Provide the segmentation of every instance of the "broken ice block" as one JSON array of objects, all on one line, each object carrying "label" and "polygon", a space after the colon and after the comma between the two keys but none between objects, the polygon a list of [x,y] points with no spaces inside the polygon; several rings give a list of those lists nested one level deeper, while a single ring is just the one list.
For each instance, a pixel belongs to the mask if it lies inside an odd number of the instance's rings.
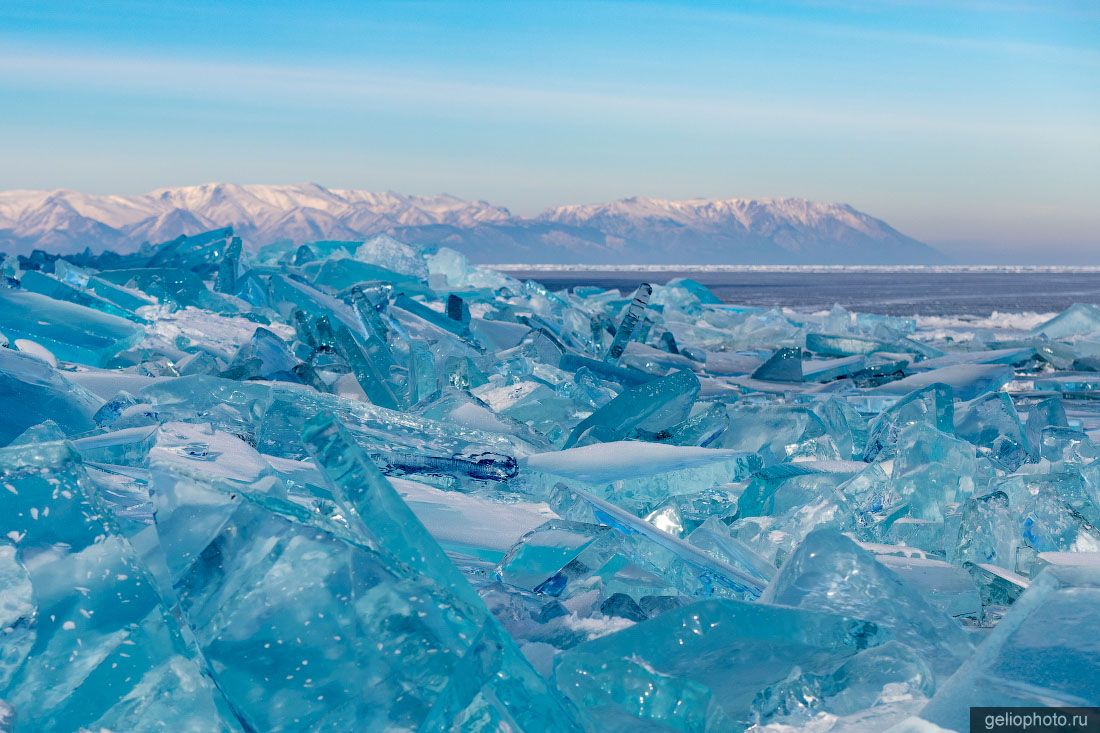
[{"label": "broken ice block", "polygon": [[684,420],[688,415],[700,389],[699,379],[691,371],[683,370],[625,390],[614,399],[577,424],[563,447],[568,448],[589,443],[617,441],[630,437],[633,431],[641,429],[654,433],[663,428],[669,428]]},{"label": "broken ice block", "polygon": [[822,529],[810,533],[785,563],[762,597],[763,602],[874,620],[881,627],[922,655],[937,674],[950,673],[969,655],[972,646],[961,626],[953,619],[929,603],[914,586],[906,583],[851,540],[834,530]]},{"label": "broken ice block", "polygon": [[637,442],[612,442],[529,456],[521,462],[521,473],[524,486],[535,495],[547,497],[556,484],[580,485],[602,497],[640,516],[651,511],[669,496],[696,492],[745,477],[760,465],[755,456],[738,451],[702,448],[670,446]]},{"label": "broken ice block", "polygon": [[1038,576],[969,659],[948,679],[942,683],[935,695],[921,713],[921,717],[940,725],[964,731],[968,723],[971,706],[1003,707],[1096,706],[1100,703],[1100,649],[1092,625],[1100,595],[1100,574],[1095,567],[1050,567]]},{"label": "broken ice block", "polygon": [[1100,331],[1100,307],[1092,304],[1082,304],[1078,303],[1072,305],[1068,308],[1049,320],[1035,327],[1035,332],[1053,339],[1064,339],[1087,335]]},{"label": "broken ice block", "polygon": [[[922,657],[906,646],[895,641],[889,641],[881,645],[865,649],[841,663],[835,670],[819,673],[807,672],[797,669],[786,679],[759,692],[753,703],[753,718],[756,725],[776,724],[806,726],[816,716],[822,713],[839,716],[851,715],[878,705],[902,704],[900,711],[891,711],[893,717],[916,712],[934,690],[934,674]],[[881,720],[875,720],[872,725],[881,725]]]},{"label": "broken ice block", "polygon": [[954,396],[951,388],[942,384],[934,384],[912,392],[882,412],[870,423],[867,441],[863,456],[865,462],[891,457],[896,449],[898,434],[905,426],[918,423],[929,425],[942,432],[950,434],[954,432]]},{"label": "broken ice block", "polygon": [[549,502],[552,508],[562,516],[609,526],[622,536],[620,552],[625,559],[640,566],[643,572],[654,576],[661,590],[670,589],[675,594],[698,597],[721,596],[739,598],[757,598],[763,589],[763,584],[752,569],[745,569],[683,541],[671,534],[581,489],[562,485],[557,487]]},{"label": "broken ice block", "polygon": [[260,327],[254,331],[249,341],[239,349],[223,376],[227,378],[244,380],[253,379],[275,380],[297,382],[301,381],[294,368],[300,363],[291,353],[283,340],[268,329]]},{"label": "broken ice block", "polygon": [[9,340],[26,339],[44,346],[60,360],[103,367],[118,352],[136,345],[143,335],[141,327],[131,321],[77,304],[53,299],[41,294],[0,287],[0,327]]},{"label": "broken ice block", "polygon": [[172,600],[163,598],[139,556],[96,496],[75,452],[63,442],[0,449],[0,483],[7,489],[0,498],[0,531],[12,544],[0,546],[0,558],[6,558],[5,576],[16,583],[0,591],[0,597],[23,591],[16,599],[22,616],[5,635],[0,676],[0,696],[13,709],[14,731],[98,729],[105,727],[240,730],[217,688],[203,675],[203,663],[180,630],[170,608]]},{"label": "broken ice block", "polygon": [[785,461],[791,452],[797,450],[800,446],[823,436],[827,433],[825,424],[813,410],[799,405],[775,404],[738,404],[727,406],[729,426],[713,444],[717,447],[728,448],[758,453],[763,461],[768,464]]},{"label": "broken ice block", "polygon": [[978,447],[981,452],[1005,470],[1011,472],[1019,468],[1031,456],[1032,448],[1011,398],[1005,392],[987,394],[957,406],[955,413],[955,427],[957,435]]},{"label": "broken ice block", "polygon": [[794,668],[816,669],[834,664],[883,639],[874,623],[840,616],[763,604],[718,599],[694,603],[618,632],[580,645],[558,657],[553,675],[558,689],[586,714],[592,726],[607,731],[633,731],[645,726],[661,726],[667,730],[731,730],[751,723],[751,705],[757,692],[787,677]]},{"label": "broken ice block", "polygon": [[393,489],[345,434],[327,419],[312,423],[306,437],[330,485],[342,516],[325,518],[271,492],[220,483],[219,474],[234,463],[205,472],[202,456],[181,455],[158,468],[164,474],[155,491],[158,532],[174,541],[163,544],[180,606],[219,687],[250,730],[274,730],[307,727],[352,728],[438,728],[477,719],[518,729],[576,729],[570,715],[489,615],[482,602]]},{"label": "broken ice block", "polygon": [[972,445],[941,432],[923,423],[915,423],[905,428],[897,435],[896,454],[891,477],[891,489],[906,506],[904,514],[910,517],[929,520],[942,520],[948,506],[963,501],[984,489],[991,471],[982,465]]},{"label": "broken ice block", "polygon": [[628,343],[632,337],[635,329],[647,306],[649,298],[653,290],[652,286],[647,283],[642,283],[637,289],[622,318],[617,327],[614,338],[605,357],[605,361],[614,364],[618,363]]},{"label": "broken ice block", "polygon": [[0,348],[0,445],[8,443],[28,428],[51,419],[68,435],[76,434],[95,428],[93,418],[102,403],[90,393],[66,379],[63,374],[35,357]]},{"label": "broken ice block", "polygon": [[797,347],[786,347],[778,350],[763,364],[752,373],[751,377],[756,380],[799,383],[803,381],[803,369],[802,350]]},{"label": "broken ice block", "polygon": [[942,384],[951,387],[959,399],[967,400],[975,398],[984,393],[998,390],[1014,376],[1011,366],[991,364],[964,364],[948,366],[933,370],[917,373],[897,381],[884,384],[871,390],[875,394],[892,394],[901,395],[936,384]]}]

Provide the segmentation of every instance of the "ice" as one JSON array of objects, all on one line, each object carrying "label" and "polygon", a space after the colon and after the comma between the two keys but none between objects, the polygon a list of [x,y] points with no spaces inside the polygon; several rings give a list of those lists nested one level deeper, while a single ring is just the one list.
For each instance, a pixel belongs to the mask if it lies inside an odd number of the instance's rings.
[{"label": "ice", "polygon": [[935,384],[943,384],[953,389],[958,399],[968,400],[975,398],[984,393],[997,390],[1012,378],[1013,372],[1010,366],[992,364],[962,364],[941,367],[936,369],[917,373],[872,389],[872,393],[900,395]]},{"label": "ice", "polygon": [[102,404],[95,396],[71,382],[59,371],[35,357],[0,348],[0,397],[5,403],[0,412],[0,443],[8,444],[26,429],[50,419],[67,434],[75,434],[94,428],[93,416]]},{"label": "ice", "polygon": [[1012,401],[1007,393],[989,393],[957,406],[955,414],[955,426],[957,435],[978,447],[981,452],[1008,472],[1015,471],[1035,453],[1034,446],[1035,437],[1028,436]]},{"label": "ice", "polygon": [[80,305],[58,300],[36,293],[0,287],[0,322],[3,334],[12,342],[25,339],[45,348],[59,360],[102,367],[119,352],[134,345],[141,339],[142,329],[131,321]]},{"label": "ice", "polygon": [[869,461],[892,456],[896,451],[899,432],[908,425],[925,424],[947,433],[954,432],[954,395],[950,387],[937,383],[910,393],[896,403],[884,410],[870,423],[867,441],[863,457]]},{"label": "ice", "polygon": [[[756,725],[777,723],[795,726],[804,726],[815,717],[823,713],[839,716],[850,716],[878,705],[899,707],[905,713],[916,712],[935,688],[935,675],[921,656],[908,647],[895,641],[889,641],[881,645],[863,650],[840,664],[834,670],[822,673],[795,671],[785,680],[760,692],[752,704]],[[892,710],[891,717],[900,714]]]},{"label": "ice", "polygon": [[124,253],[34,254],[0,262],[0,728],[15,730],[741,730],[926,730],[964,727],[969,704],[1098,704],[1090,630],[1100,619],[1092,594],[1100,551],[1100,309],[1078,305],[1055,317],[1025,314],[905,318],[833,309],[810,313],[724,303],[690,278],[616,291],[587,285],[558,290],[476,266],[451,249],[393,239],[282,243],[259,250],[225,228]]},{"label": "ice", "polygon": [[700,601],[608,636],[581,645],[558,657],[553,674],[557,687],[585,713],[594,728],[611,731],[639,730],[651,725],[668,730],[728,730],[747,725],[752,719],[751,705],[759,691],[787,677],[794,669],[826,668],[883,639],[875,623],[811,611],[728,600]]},{"label": "ice", "polygon": [[531,493],[545,498],[558,483],[563,481],[572,486],[583,486],[639,516],[650,512],[662,501],[671,496],[697,493],[746,477],[758,463],[754,456],[740,451],[671,446],[621,441],[528,456],[522,463],[521,479]]},{"label": "ice", "polygon": [[1044,323],[1035,326],[1034,332],[1056,339],[1070,338],[1089,335],[1100,331],[1100,307],[1093,304],[1078,304],[1073,305]]},{"label": "ice", "polygon": [[955,620],[930,604],[914,585],[906,582],[847,537],[831,529],[819,529],[809,534],[785,563],[760,600],[765,602],[874,620],[876,624],[918,653],[937,674],[951,673],[968,655],[972,647],[965,633]]},{"label": "ice", "polygon": [[639,286],[618,325],[612,342],[605,357],[605,361],[614,364],[618,363],[627,345],[631,339],[639,321],[642,317],[647,306],[649,298],[652,292],[652,286],[644,282]]},{"label": "ice", "polygon": [[700,389],[699,379],[690,371],[682,370],[625,390],[614,399],[577,424],[565,444],[565,448],[596,442],[612,442],[633,436],[636,431],[656,433],[674,426],[687,418]]},{"label": "ice", "polygon": [[98,497],[75,452],[64,442],[56,442],[0,449],[0,484],[7,490],[0,528],[7,540],[0,548],[0,592],[7,626],[0,678],[0,697],[13,707],[14,731],[71,730],[123,724],[136,730],[156,725],[176,728],[240,730],[219,692],[202,673],[202,661],[187,640],[151,574]]},{"label": "ice", "polygon": [[800,348],[785,347],[776,351],[769,359],[752,373],[752,378],[757,380],[781,382],[793,382],[797,383],[803,381],[803,373],[802,352]]},{"label": "ice", "polygon": [[1051,567],[1036,578],[967,662],[942,685],[921,713],[922,717],[936,724],[962,730],[968,725],[968,706],[1095,706],[1100,700],[1100,648],[1090,620],[1100,599],[1100,575],[1094,567]]}]

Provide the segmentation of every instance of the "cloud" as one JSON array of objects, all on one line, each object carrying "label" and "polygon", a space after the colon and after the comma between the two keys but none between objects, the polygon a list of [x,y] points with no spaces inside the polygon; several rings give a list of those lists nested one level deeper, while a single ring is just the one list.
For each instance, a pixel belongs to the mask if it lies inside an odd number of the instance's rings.
[{"label": "cloud", "polygon": [[1093,127],[1070,119],[967,117],[957,114],[931,114],[922,107],[886,109],[874,100],[832,99],[763,99],[722,90],[705,95],[662,89],[627,91],[594,84],[586,88],[506,83],[419,72],[381,66],[259,64],[217,60],[51,51],[8,47],[0,53],[0,86],[11,88],[49,88],[86,92],[91,90],[156,99],[170,98],[271,107],[317,106],[328,109],[384,109],[390,106],[458,118],[491,119],[522,117],[590,123],[616,119],[639,127],[689,123],[696,128],[765,127],[776,123],[796,128],[830,127],[925,135],[932,134],[995,136],[1018,138],[1040,132],[1044,135],[1089,136]]}]

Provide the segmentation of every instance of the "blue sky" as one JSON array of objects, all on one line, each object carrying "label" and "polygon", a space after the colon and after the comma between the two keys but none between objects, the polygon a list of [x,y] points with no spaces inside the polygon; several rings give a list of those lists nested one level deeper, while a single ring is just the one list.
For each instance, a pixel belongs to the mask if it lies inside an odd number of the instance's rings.
[{"label": "blue sky", "polygon": [[326,185],[480,197],[528,214],[552,204],[600,201],[635,194],[669,197],[792,196],[849,203],[963,259],[1019,260],[1028,248],[1043,247],[1050,260],[1100,262],[1100,6],[1095,2],[1032,2],[1015,0],[677,3],[312,2],[5,2],[0,5],[0,188],[67,188],[129,194],[161,186],[223,180],[243,183],[316,181]]}]

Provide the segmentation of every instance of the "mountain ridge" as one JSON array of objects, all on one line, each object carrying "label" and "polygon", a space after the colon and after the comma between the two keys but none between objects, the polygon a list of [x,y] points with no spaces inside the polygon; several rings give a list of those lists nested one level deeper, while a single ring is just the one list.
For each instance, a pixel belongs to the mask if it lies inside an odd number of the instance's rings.
[{"label": "mountain ridge", "polygon": [[666,199],[636,196],[600,204],[553,206],[532,217],[523,217],[483,200],[468,200],[445,194],[422,196],[354,189],[330,189],[316,183],[282,185],[211,183],[159,189],[136,196],[94,195],[68,189],[0,191],[0,251],[23,253],[36,248],[70,252],[90,248],[126,250],[221,226],[231,226],[253,248],[279,240],[362,239],[384,233],[411,243],[451,246],[477,262],[695,264],[937,264],[947,259],[934,249],[898,231],[885,222],[845,204],[815,202],[797,198]]}]

